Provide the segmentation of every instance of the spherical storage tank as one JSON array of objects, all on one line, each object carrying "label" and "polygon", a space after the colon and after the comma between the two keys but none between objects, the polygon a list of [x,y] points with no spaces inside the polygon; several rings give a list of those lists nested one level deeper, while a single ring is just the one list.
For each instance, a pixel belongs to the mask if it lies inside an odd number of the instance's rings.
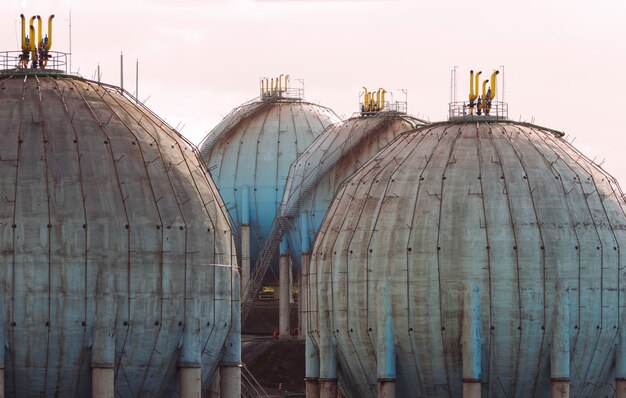
[{"label": "spherical storage tank", "polygon": [[294,262],[299,266],[301,252],[308,252],[326,212],[336,191],[344,180],[357,170],[397,136],[427,122],[395,110],[394,104],[388,104],[389,110],[359,115],[330,126],[305,150],[291,166],[284,193],[280,215],[289,218],[289,226],[287,232],[289,247],[294,255]]},{"label": "spherical storage tank", "polygon": [[532,125],[487,117],[469,118],[423,127],[399,137],[358,171],[339,190],[321,226],[312,254],[309,287],[308,330],[319,353],[319,369],[310,364],[306,372],[309,380],[319,378],[323,396],[333,396],[338,377],[340,389],[350,397],[381,396],[418,397],[492,396],[497,397],[545,397],[568,389],[571,396],[613,397],[616,384],[626,376],[623,348],[626,338],[623,311],[626,257],[626,203],[616,181],[562,138],[562,133]]},{"label": "spherical storage tank", "polygon": [[242,224],[250,227],[249,259],[251,263],[255,262],[259,252],[266,244],[270,229],[281,203],[290,165],[326,127],[341,120],[332,110],[303,100],[303,90],[296,88],[288,88],[282,75],[270,87],[265,85],[265,80],[261,80],[261,96],[257,99],[238,107],[210,132],[200,145],[201,155],[213,178],[235,225],[239,228]]},{"label": "spherical storage tank", "polygon": [[3,197],[0,206],[2,328],[3,360],[7,396],[27,397],[38,396],[84,397],[89,396],[120,396],[174,396],[207,387],[229,347],[227,341],[239,328],[230,309],[239,307],[238,278],[230,227],[215,186],[206,175],[192,146],[150,111],[126,98],[118,89],[72,76],[32,71],[0,74],[0,191]]}]

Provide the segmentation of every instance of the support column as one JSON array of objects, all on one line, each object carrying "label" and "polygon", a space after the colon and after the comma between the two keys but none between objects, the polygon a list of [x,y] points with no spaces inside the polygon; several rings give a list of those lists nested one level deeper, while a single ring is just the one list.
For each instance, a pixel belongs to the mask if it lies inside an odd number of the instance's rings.
[{"label": "support column", "polygon": [[290,294],[289,287],[289,276],[290,272],[287,240],[285,235],[283,235],[280,245],[279,274],[279,338],[284,339],[290,338],[290,317],[289,294]]},{"label": "support column", "polygon": [[301,262],[300,279],[298,299],[299,304],[298,321],[298,337],[304,337],[306,332],[305,321],[307,311],[308,277],[310,257],[310,245],[308,221],[308,211],[303,211],[300,216],[301,228],[300,227],[301,235]]},{"label": "support column", "polygon": [[[318,302],[320,359],[320,376],[319,380],[320,398],[337,398],[337,367],[336,348],[334,338],[332,331],[332,323],[331,318],[332,310],[329,306],[328,300],[319,300]],[[321,285],[319,292],[320,297],[326,297],[332,287],[330,285],[330,279],[327,275],[325,279],[320,281]]]},{"label": "support column", "polygon": [[[200,305],[198,299],[188,299],[186,302],[186,309],[183,333],[183,340],[181,350],[181,356],[178,364],[180,380],[180,398],[201,398],[201,353],[199,321]],[[220,269],[223,267],[216,267]]]},{"label": "support column", "polygon": [[395,351],[394,336],[393,313],[391,294],[391,289],[387,279],[383,279],[377,286],[378,290],[377,295],[378,299],[377,314],[377,360],[378,398],[395,398],[396,369],[395,364]]},{"label": "support column", "polygon": [[180,398],[201,398],[201,368],[198,366],[194,366],[190,363],[190,367],[184,367],[184,364],[179,364],[180,386]]},{"label": "support column", "polygon": [[569,299],[567,289],[563,287],[557,282],[555,289],[555,307],[553,317],[553,331],[550,362],[551,368],[551,373],[552,389],[551,387],[552,398],[565,398],[569,397],[569,383],[570,371],[569,367],[570,359],[569,311]]},{"label": "support column", "polygon": [[241,193],[242,196],[241,201],[242,204],[241,209],[241,271],[241,296],[245,297],[248,286],[251,271],[250,266],[250,236],[249,213],[249,207],[248,186],[241,186]]},{"label": "support column", "polygon": [[[5,337],[5,320],[2,316],[0,319],[0,348],[2,353],[0,356],[0,398],[5,398],[5,357],[4,352],[6,344]],[[4,298],[3,289],[0,289],[0,308],[5,309],[4,302],[5,304]],[[4,312],[0,312],[0,314],[4,314]]]},{"label": "support column", "polygon": [[302,325],[302,333],[304,333],[305,343],[305,385],[307,398],[320,398],[319,375],[320,367],[319,354],[314,344],[311,334],[310,321],[309,317],[311,313],[309,310],[310,302],[309,298],[310,264],[310,256],[308,252],[305,254],[303,250],[302,257],[302,269],[301,273],[302,277],[299,300],[302,300],[302,306],[303,310],[301,315]]},{"label": "support column", "polygon": [[622,321],[620,324],[619,337],[619,341],[617,347],[617,351],[615,356],[616,360],[616,377],[615,381],[616,387],[616,391],[615,398],[626,398],[626,326]]},{"label": "support column", "polygon": [[232,276],[232,293],[231,316],[231,329],[226,344],[221,366],[220,393],[220,398],[241,398],[241,302],[236,298],[240,297],[240,284],[239,275],[235,269],[233,269]]},{"label": "support column", "polygon": [[96,279],[95,316],[94,320],[92,358],[92,398],[114,398],[115,393],[114,388],[115,383],[114,376],[115,352],[115,328],[116,306],[114,296],[114,274],[101,272]]},{"label": "support column", "polygon": [[463,380],[463,398],[481,398],[481,315],[480,286],[474,282],[464,283],[462,342]]}]

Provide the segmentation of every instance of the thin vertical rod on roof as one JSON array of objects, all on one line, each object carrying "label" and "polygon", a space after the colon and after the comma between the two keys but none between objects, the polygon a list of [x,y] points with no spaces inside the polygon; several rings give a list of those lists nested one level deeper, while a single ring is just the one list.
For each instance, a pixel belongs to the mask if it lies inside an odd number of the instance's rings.
[{"label": "thin vertical rod on roof", "polygon": [[138,57],[136,60],[136,89],[135,94],[136,102],[138,102],[139,95],[138,88],[138,78],[139,68]]},{"label": "thin vertical rod on roof", "polygon": [[71,9],[69,12],[69,59],[69,72],[71,75],[72,71],[72,33],[71,14]]},{"label": "thin vertical rod on roof", "polygon": [[120,87],[123,92],[124,87],[123,80],[123,52],[121,52],[120,55]]}]

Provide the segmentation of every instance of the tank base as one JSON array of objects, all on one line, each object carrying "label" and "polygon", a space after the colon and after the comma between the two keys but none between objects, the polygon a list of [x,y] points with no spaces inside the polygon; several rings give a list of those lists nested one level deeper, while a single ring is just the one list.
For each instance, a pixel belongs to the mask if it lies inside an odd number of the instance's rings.
[{"label": "tank base", "polygon": [[615,398],[626,398],[626,378],[617,378],[616,381],[616,391]]},{"label": "tank base", "polygon": [[396,385],[395,379],[378,379],[377,398],[395,398],[395,383]]},{"label": "tank base", "polygon": [[480,380],[471,380],[463,379],[463,398],[481,398],[481,384]]},{"label": "tank base", "polygon": [[92,398],[114,398],[114,387],[115,383],[114,378],[114,367],[109,367],[105,368],[93,367],[92,370]]},{"label": "tank base", "polygon": [[553,377],[552,382],[551,389],[551,398],[569,398],[569,379],[554,379]]},{"label": "tank base", "polygon": [[338,386],[336,378],[329,379],[325,379],[319,378],[319,384],[320,398],[338,398],[337,391],[338,393]]},{"label": "tank base", "polygon": [[[180,398],[201,398],[201,367],[179,367],[180,383]],[[222,373],[221,377],[225,376]]]},{"label": "tank base", "polygon": [[320,393],[319,382],[317,378],[305,378],[305,386],[306,398],[320,398]]}]

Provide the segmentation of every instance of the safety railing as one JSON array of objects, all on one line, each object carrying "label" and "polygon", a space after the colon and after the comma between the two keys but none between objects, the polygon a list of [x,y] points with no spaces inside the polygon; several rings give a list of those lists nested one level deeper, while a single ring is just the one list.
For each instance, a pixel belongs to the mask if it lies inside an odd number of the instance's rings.
[{"label": "safety railing", "polygon": [[394,102],[390,102],[386,103],[379,109],[368,109],[365,103],[359,103],[360,114],[365,116],[368,115],[374,115],[380,112],[393,112],[405,114],[407,113],[407,101],[396,101]]},{"label": "safety railing", "polygon": [[266,91],[261,90],[261,94],[260,98],[263,100],[288,99],[291,100],[302,100],[304,97],[304,89],[295,87],[294,88],[282,89],[270,89]]},{"label": "safety railing", "polygon": [[4,51],[0,53],[0,73],[7,72],[15,73],[16,72],[39,72],[44,73],[48,72],[61,73],[67,73],[68,55],[69,54],[55,51],[48,51],[48,58],[45,68],[32,68],[32,58],[27,63],[27,67],[24,66],[24,61],[22,61],[23,52],[19,51]]},{"label": "safety railing", "polygon": [[468,100],[463,102],[453,102],[449,103],[449,119],[454,119],[463,118],[461,119],[474,118],[508,119],[508,103],[493,101],[489,104],[485,101],[481,102],[480,107],[477,102],[471,103]]}]

